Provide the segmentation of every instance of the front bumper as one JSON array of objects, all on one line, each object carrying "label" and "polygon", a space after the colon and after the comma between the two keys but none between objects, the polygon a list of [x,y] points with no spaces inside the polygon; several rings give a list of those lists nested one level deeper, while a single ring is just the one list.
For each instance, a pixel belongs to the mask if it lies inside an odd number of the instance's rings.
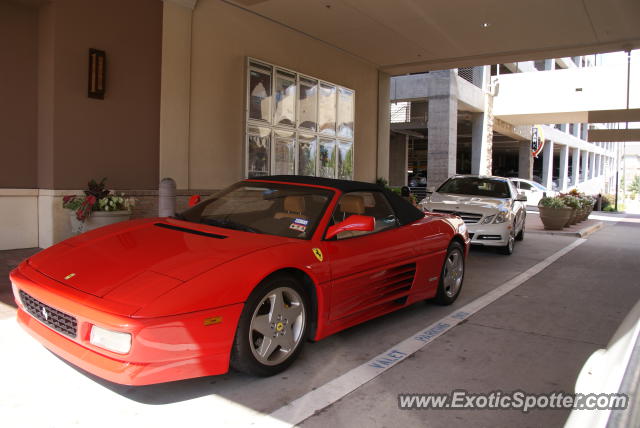
[{"label": "front bumper", "polygon": [[[47,277],[24,263],[9,275],[18,308],[17,319],[20,325],[52,352],[85,371],[112,382],[129,385],[146,385],[203,376],[222,374],[228,372],[230,352],[238,320],[244,304],[236,304],[199,312],[155,318],[138,318],[112,314],[105,309],[106,303],[102,300],[70,288]],[[77,320],[77,332],[74,338],[60,333],[29,314],[18,296],[20,290],[48,306],[71,316]],[[92,325],[132,334],[132,345],[129,354],[123,355],[100,348],[88,342]],[[204,323],[216,316],[221,322]]]},{"label": "front bumper", "polygon": [[493,224],[487,224],[483,225],[479,224],[467,224],[467,228],[471,239],[470,243],[473,245],[494,246],[506,246],[508,242],[512,227],[510,222],[503,222],[505,223]]}]

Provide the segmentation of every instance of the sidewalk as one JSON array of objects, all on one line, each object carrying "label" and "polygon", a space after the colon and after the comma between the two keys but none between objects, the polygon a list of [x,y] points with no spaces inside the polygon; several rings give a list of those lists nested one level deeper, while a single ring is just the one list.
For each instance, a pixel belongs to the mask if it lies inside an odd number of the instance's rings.
[{"label": "sidewalk", "polygon": [[526,226],[526,233],[540,233],[553,235],[572,236],[584,238],[603,227],[603,222],[598,218],[593,218],[596,213],[592,213],[588,219],[577,224],[566,227],[561,230],[546,230],[541,220],[538,212],[531,211],[527,211]]},{"label": "sidewalk", "polygon": [[[621,321],[640,297],[637,279],[640,274],[637,258],[639,248],[640,228],[637,217],[609,223],[580,246],[511,292],[472,316],[439,339],[343,399],[301,424],[303,428],[331,426],[427,426],[434,428],[458,426],[513,427],[563,426],[569,410],[533,410],[526,414],[513,410],[399,410],[398,393],[440,393],[463,389],[472,393],[523,390],[531,393],[572,392],[581,366],[595,350],[605,347]],[[567,237],[552,237],[538,234],[528,240],[541,239],[549,243],[571,239]],[[513,257],[522,254],[517,245]]]}]

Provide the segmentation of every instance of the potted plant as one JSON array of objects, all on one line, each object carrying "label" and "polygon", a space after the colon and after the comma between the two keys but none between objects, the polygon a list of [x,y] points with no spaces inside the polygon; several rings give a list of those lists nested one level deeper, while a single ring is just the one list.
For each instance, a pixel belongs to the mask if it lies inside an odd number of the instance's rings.
[{"label": "potted plant", "polygon": [[571,213],[570,217],[564,227],[568,227],[573,224],[576,224],[576,218],[578,210],[581,206],[580,200],[576,197],[569,194],[561,194],[560,196],[563,201],[565,206],[571,208]]},{"label": "potted plant", "polygon": [[590,198],[583,195],[582,195],[578,198],[580,202],[580,206],[578,210],[577,218],[577,222],[581,222],[587,219],[588,216],[590,212],[590,208],[592,205]]},{"label": "potted plant", "polygon": [[589,219],[588,218],[592,211],[593,211],[596,200],[597,199],[593,196],[585,196],[586,201],[585,202],[586,207],[587,211],[586,214],[585,219]]},{"label": "potted plant", "polygon": [[63,208],[71,210],[70,217],[72,233],[76,234],[95,229],[107,225],[130,219],[131,213],[131,209],[135,204],[135,199],[121,194],[119,195],[106,188],[106,177],[99,182],[93,179],[88,184],[88,190],[84,190],[85,195],[68,195],[63,197]]},{"label": "potted plant", "polygon": [[538,205],[541,220],[543,223],[545,229],[550,230],[560,230],[565,226],[571,215],[572,209],[566,206],[562,198],[560,197],[543,197],[540,201]]},{"label": "potted plant", "polygon": [[576,198],[578,202],[576,209],[576,216],[574,222],[571,224],[575,224],[584,221],[588,215],[587,210],[588,212],[588,207],[589,203],[587,201],[585,194],[580,192],[576,189],[572,189],[568,194],[568,195]]}]

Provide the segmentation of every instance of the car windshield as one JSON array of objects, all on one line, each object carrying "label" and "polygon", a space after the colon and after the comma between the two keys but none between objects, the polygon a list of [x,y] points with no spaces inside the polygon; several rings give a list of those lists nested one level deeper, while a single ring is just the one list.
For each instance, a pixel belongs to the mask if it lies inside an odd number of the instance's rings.
[{"label": "car windshield", "polygon": [[487,178],[471,177],[456,177],[448,180],[436,191],[439,193],[449,193],[467,195],[473,195],[486,197],[507,198],[511,197],[507,182],[503,180]]},{"label": "car windshield", "polygon": [[230,229],[309,240],[333,195],[332,191],[318,188],[295,185],[254,182],[245,181],[237,183],[179,214],[175,218],[186,221]]}]

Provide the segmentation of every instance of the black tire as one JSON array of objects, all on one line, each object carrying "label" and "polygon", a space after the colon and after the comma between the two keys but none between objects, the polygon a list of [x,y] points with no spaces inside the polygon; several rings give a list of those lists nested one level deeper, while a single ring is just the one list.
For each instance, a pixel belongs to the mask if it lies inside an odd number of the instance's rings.
[{"label": "black tire", "polygon": [[518,241],[522,241],[524,240],[525,230],[526,218],[526,214],[523,219],[521,231],[516,235],[515,239]]},{"label": "black tire", "polygon": [[[288,368],[300,354],[308,335],[311,313],[309,303],[309,298],[305,289],[296,279],[289,275],[283,274],[275,274],[265,280],[257,286],[246,301],[241,315],[238,324],[231,353],[231,366],[237,370],[251,375],[267,377],[277,374]],[[264,307],[272,304],[265,300],[273,291],[279,294],[280,290],[291,290],[289,294],[296,295],[301,300],[297,303],[302,306],[303,320],[294,347],[285,353],[283,348],[277,348],[268,356],[277,353],[285,355],[282,361],[276,360],[272,363],[266,364],[259,360],[258,356],[260,345],[266,338],[271,342],[272,336],[262,335],[251,327],[254,316],[265,315],[271,316],[271,312],[264,314],[260,314]],[[278,326],[274,327],[274,323],[271,323],[272,333],[285,335],[287,332],[294,336],[293,322],[283,326],[283,322],[277,322]],[[285,301],[284,308],[288,309],[293,307],[293,301],[288,307]]]},{"label": "black tire", "polygon": [[[439,305],[451,305],[458,297],[462,288],[464,278],[465,264],[464,249],[463,245],[456,241],[452,241],[448,248],[447,252],[441,271],[437,293],[434,302]],[[446,278],[448,274],[448,262],[453,254],[457,254],[460,258],[461,268],[461,273],[456,275],[456,281],[459,277],[459,284],[456,291],[452,293],[449,292],[448,288],[445,284]]]}]

